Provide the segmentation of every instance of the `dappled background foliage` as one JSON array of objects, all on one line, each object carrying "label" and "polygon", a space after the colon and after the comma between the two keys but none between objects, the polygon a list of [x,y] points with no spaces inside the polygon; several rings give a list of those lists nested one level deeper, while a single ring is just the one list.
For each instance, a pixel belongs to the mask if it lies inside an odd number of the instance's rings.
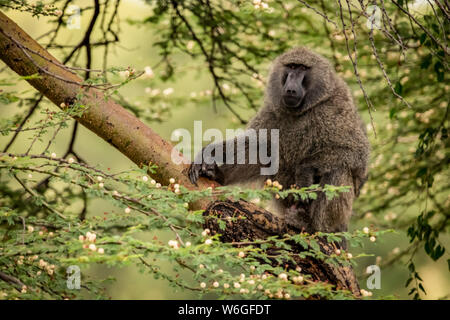
[{"label": "dappled background foliage", "polygon": [[[171,1],[0,1],[0,8],[61,61],[83,77],[88,83],[101,89],[167,139],[176,136],[177,128],[192,130],[194,120],[203,120],[204,126],[221,128],[242,127],[261,105],[270,62],[279,54],[294,46],[306,46],[327,57],[352,89],[355,100],[366,123],[372,149],[369,179],[355,205],[349,238],[365,247],[350,247],[353,258],[342,255],[335,259],[356,261],[362,288],[366,288],[364,270],[369,264],[378,264],[382,271],[382,289],[373,291],[374,297],[448,298],[449,279],[448,230],[450,209],[448,115],[449,101],[448,64],[449,7],[445,1],[322,1],[233,1],[229,0]],[[328,298],[346,297],[345,293],[335,292],[324,284],[297,281],[297,285],[286,285],[282,276],[264,280],[261,289],[257,281],[267,270],[280,276],[282,268],[274,270],[256,261],[258,250],[239,256],[241,249],[220,244],[213,238],[213,245],[205,244],[208,237],[201,228],[201,212],[190,211],[186,204],[194,199],[208,196],[210,191],[190,192],[173,184],[159,188],[151,179],[152,168],[139,169],[108,145],[78,125],[5,66],[0,66],[1,140],[0,271],[21,282],[0,281],[0,291],[7,297],[59,297],[170,298],[197,297],[199,291],[211,297],[230,296],[257,297],[296,297],[319,293]],[[67,291],[65,267],[80,264],[83,274],[82,291]],[[252,200],[270,198],[277,190],[239,192],[227,189],[222,196],[232,194]],[[80,9],[80,28],[74,28],[76,7]],[[254,284],[242,280],[241,274],[254,276]],[[117,277],[117,282],[101,282],[109,276]],[[301,276],[300,272],[292,272],[290,279]],[[364,226],[370,229],[369,234],[360,231]],[[150,274],[165,281],[154,280],[146,275]],[[380,235],[391,228],[395,232]],[[136,275],[138,267],[145,275]],[[84,112],[76,108],[69,112]]]}]

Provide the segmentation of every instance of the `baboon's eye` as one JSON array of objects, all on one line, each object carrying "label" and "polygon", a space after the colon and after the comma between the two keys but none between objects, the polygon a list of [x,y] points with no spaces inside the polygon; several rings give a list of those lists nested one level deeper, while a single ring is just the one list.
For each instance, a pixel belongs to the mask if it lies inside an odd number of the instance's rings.
[{"label": "baboon's eye", "polygon": [[303,71],[307,69],[308,68],[304,65],[300,64],[290,63],[291,64],[287,64],[286,67],[292,70],[298,69]]}]

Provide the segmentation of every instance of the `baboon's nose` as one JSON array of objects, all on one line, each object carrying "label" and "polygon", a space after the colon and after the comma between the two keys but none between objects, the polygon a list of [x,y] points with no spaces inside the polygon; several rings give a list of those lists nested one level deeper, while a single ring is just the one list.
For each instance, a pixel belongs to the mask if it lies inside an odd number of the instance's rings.
[{"label": "baboon's nose", "polygon": [[291,95],[296,95],[296,91],[292,89],[287,89],[286,92],[286,94]]}]

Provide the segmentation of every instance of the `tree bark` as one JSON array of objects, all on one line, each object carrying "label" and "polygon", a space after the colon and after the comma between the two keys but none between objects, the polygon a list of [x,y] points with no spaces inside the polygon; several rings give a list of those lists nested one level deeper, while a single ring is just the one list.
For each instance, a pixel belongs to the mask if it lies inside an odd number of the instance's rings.
[{"label": "tree bark", "polygon": [[[153,176],[162,183],[167,184],[171,178],[190,189],[197,189],[190,182],[187,175],[189,164],[175,164],[172,159],[173,146],[125,109],[111,99],[106,99],[102,91],[94,88],[82,85],[82,79],[65,67],[54,57],[34,40],[13,21],[0,11],[0,58],[14,71],[22,76],[40,74],[38,78],[26,79],[32,86],[59,107],[69,106],[78,102],[88,107],[81,117],[74,117],[77,121],[112,145],[139,166],[154,164],[158,165],[157,174]],[[238,214],[248,218],[228,224],[222,237],[223,242],[232,242],[244,240],[263,239],[268,236],[299,232],[288,228],[277,218],[267,211],[244,201],[233,202],[229,201],[218,201],[211,204],[205,201],[200,201],[193,207],[206,209],[205,215],[219,215],[224,218]],[[296,260],[297,265],[292,267],[300,266],[305,274],[310,274],[314,280],[326,281],[335,285],[339,289],[347,289],[359,297],[359,286],[351,268],[343,267],[337,268],[318,260],[307,258]],[[198,189],[220,186],[215,182],[202,178],[198,181]],[[323,252],[329,254],[335,251],[333,246],[323,241],[321,245]],[[214,232],[219,232],[218,226],[210,219],[206,224]],[[300,247],[294,250],[301,251]],[[77,101],[78,96],[82,97]],[[177,152],[178,156],[183,156]]]},{"label": "tree bark", "polygon": [[[269,212],[250,203],[243,201],[230,201],[218,201],[211,203],[205,211],[204,215],[214,217],[214,219],[206,219],[206,226],[211,230],[212,234],[221,234],[220,238],[222,242],[234,243],[245,242],[250,242],[259,239],[265,239],[271,236],[288,234],[292,235],[300,233],[301,231],[287,225],[280,219]],[[294,254],[295,265],[291,262],[286,263],[287,268],[295,270],[298,266],[301,267],[301,273],[311,275],[311,280],[318,281],[327,282],[336,286],[336,289],[348,290],[358,298],[360,295],[360,288],[352,267],[342,266],[338,267],[308,256],[303,259]],[[336,249],[340,248],[339,244],[329,243],[326,240],[317,238],[322,253],[329,255],[334,254]],[[292,247],[291,252],[298,253],[305,250],[302,246],[290,243]],[[217,222],[217,218],[221,219],[226,222],[226,226],[225,230],[221,230]],[[266,250],[272,255],[276,255],[277,249],[274,248]],[[275,264],[277,263],[274,259],[271,263]]]}]

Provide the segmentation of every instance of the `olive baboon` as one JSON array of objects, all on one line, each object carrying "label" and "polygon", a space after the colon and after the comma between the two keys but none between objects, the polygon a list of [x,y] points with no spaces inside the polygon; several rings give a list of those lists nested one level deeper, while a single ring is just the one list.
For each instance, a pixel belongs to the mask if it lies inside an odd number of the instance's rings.
[{"label": "olive baboon", "polygon": [[[209,162],[204,159],[193,163],[188,171],[192,182],[196,183],[199,176],[205,176],[226,185],[255,181],[262,183],[269,178],[277,181],[287,188],[293,185],[304,187],[314,184],[347,185],[352,187],[351,192],[341,194],[338,198],[328,201],[323,193],[319,194],[316,200],[298,201],[289,198],[279,202],[282,209],[281,215],[287,223],[295,226],[309,233],[346,231],[352,211],[352,205],[367,177],[367,167],[369,152],[369,144],[364,125],[359,116],[348,87],[342,79],[338,77],[326,59],[305,48],[295,48],[278,57],[273,64],[266,91],[264,106],[249,123],[248,128],[257,130],[264,129],[279,129],[279,168],[277,173],[270,176],[262,176],[260,172],[261,164],[224,164],[219,166],[214,162]],[[202,152],[207,148],[214,150],[220,145],[220,152],[225,152],[227,141],[206,146]],[[242,135],[230,143],[246,140],[246,150],[248,150],[248,137]],[[196,156],[202,158],[203,153]]]}]

